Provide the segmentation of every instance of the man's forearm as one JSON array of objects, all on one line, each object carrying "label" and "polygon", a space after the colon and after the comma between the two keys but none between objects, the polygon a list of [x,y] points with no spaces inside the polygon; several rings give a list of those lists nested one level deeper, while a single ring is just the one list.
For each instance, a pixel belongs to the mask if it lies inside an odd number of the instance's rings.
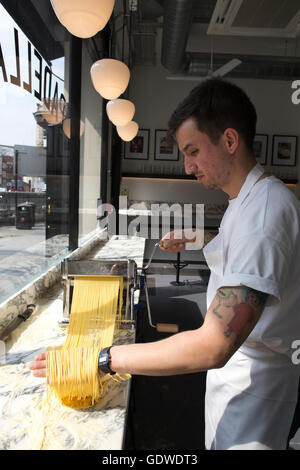
[{"label": "man's forearm", "polygon": [[111,355],[110,368],[119,373],[129,373],[135,375],[162,376],[184,374],[203,371],[214,368],[219,367],[219,359],[214,352],[213,343],[213,338],[209,338],[208,334],[201,329],[179,333],[164,340],[148,343],[143,343],[128,345],[113,346],[110,351]]},{"label": "man's forearm", "polygon": [[244,286],[236,287],[223,287],[219,289],[206,314],[204,324],[196,330],[182,332],[163,340],[149,343],[117,346],[111,347],[111,369],[115,372],[156,376],[176,375],[203,371],[224,366],[229,359],[245,340],[253,329],[263,310],[267,295]]}]

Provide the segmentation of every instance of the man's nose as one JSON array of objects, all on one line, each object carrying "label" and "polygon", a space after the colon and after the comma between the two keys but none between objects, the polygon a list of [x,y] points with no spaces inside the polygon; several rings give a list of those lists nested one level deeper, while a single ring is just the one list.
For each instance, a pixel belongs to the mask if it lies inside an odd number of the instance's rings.
[{"label": "man's nose", "polygon": [[191,174],[195,172],[196,168],[196,167],[193,161],[192,163],[188,157],[185,157],[184,161],[185,169],[186,174]]}]

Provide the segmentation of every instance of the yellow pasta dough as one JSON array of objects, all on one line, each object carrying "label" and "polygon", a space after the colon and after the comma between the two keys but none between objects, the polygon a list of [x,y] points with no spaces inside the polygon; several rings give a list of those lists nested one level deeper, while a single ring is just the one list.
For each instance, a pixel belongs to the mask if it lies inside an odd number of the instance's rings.
[{"label": "yellow pasta dough", "polygon": [[98,368],[98,357],[101,349],[112,344],[116,325],[121,318],[123,294],[123,277],[111,276],[103,277],[75,277],[69,327],[66,339],[63,345],[47,352],[47,384],[48,398],[53,392],[64,405],[74,408],[86,408],[92,406],[101,399],[105,383],[110,376],[99,377]]}]

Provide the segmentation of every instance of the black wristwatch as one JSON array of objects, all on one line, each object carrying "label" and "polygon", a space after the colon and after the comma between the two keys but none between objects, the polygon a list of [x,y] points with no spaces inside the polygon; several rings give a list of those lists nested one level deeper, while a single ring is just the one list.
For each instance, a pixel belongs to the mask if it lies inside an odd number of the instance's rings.
[{"label": "black wristwatch", "polygon": [[109,364],[111,360],[110,352],[110,348],[113,346],[109,346],[111,347],[107,347],[101,350],[98,359],[98,370],[106,374],[109,374],[112,375],[116,373],[114,372],[110,369]]}]

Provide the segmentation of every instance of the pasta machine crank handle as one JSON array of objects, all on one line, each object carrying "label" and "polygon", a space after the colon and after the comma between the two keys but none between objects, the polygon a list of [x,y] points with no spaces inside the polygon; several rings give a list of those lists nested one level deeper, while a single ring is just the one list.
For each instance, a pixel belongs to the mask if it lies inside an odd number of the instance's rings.
[{"label": "pasta machine crank handle", "polygon": [[147,310],[149,325],[154,328],[159,332],[164,332],[175,333],[179,331],[178,324],[157,323],[157,326],[153,325],[152,320],[150,305],[147,285],[146,276],[145,272],[146,272],[150,265],[152,261],[155,252],[157,248],[160,244],[160,242],[159,242],[154,245],[154,247],[147,264],[143,269],[142,267],[142,273],[141,277],[143,278],[144,284],[144,289],[146,298]]},{"label": "pasta machine crank handle", "polygon": [[152,252],[148,261],[148,264],[143,268],[142,269],[144,273],[149,267],[152,261],[152,259],[157,248],[160,244],[160,242],[159,242],[155,244]]},{"label": "pasta machine crank handle", "polygon": [[149,325],[157,330],[157,332],[174,333],[178,333],[179,329],[177,324],[157,323],[157,326],[153,325],[152,320],[150,305],[148,292],[146,276],[144,276],[144,288],[145,292],[147,309]]}]

